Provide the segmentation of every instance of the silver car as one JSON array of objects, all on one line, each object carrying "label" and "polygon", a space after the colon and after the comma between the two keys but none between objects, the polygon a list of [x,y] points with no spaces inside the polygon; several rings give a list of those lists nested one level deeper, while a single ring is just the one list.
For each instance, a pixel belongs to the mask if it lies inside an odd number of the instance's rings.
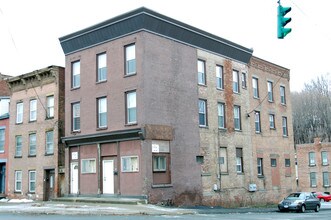
[{"label": "silver car", "polygon": [[278,204],[278,207],[279,211],[291,211],[304,212],[307,210],[315,210],[315,212],[319,212],[321,205],[320,201],[313,194],[309,192],[295,192],[297,193],[292,193]]}]

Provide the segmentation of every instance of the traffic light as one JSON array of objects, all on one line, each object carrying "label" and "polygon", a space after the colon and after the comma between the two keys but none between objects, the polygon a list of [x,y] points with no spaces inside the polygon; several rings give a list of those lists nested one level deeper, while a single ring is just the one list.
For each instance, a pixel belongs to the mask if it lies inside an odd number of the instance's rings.
[{"label": "traffic light", "polygon": [[283,39],[287,34],[291,32],[292,29],[290,28],[285,28],[286,24],[288,24],[291,20],[291,18],[286,18],[284,17],[287,13],[291,11],[291,7],[282,7],[279,2],[278,9],[278,17],[277,15],[278,20],[277,33],[278,39]]}]

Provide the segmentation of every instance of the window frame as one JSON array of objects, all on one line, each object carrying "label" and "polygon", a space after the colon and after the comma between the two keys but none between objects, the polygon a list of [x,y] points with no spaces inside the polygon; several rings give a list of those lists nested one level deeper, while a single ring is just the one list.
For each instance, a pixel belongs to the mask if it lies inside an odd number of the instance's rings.
[{"label": "window frame", "polygon": [[224,90],[224,75],[223,66],[219,65],[216,65],[216,88],[220,90]]},{"label": "window frame", "polygon": [[242,77],[242,87],[243,89],[247,89],[247,76],[246,72],[242,72],[241,76],[242,75],[241,79]]},{"label": "window frame", "polygon": [[291,167],[291,162],[290,158],[285,158],[285,167]]},{"label": "window frame", "polygon": [[235,70],[233,70],[232,73],[233,84],[232,89],[233,87],[233,93],[239,94],[240,93],[239,84],[239,71]]},{"label": "window frame", "polygon": [[95,55],[97,56],[96,60],[97,64],[97,68],[96,73],[97,82],[102,82],[107,81],[107,53],[105,52]]},{"label": "window frame", "polygon": [[197,62],[198,74],[198,85],[204,85],[205,87],[206,83],[206,62],[204,60],[200,59],[199,58]]},{"label": "window frame", "polygon": [[252,81],[253,97],[253,98],[258,99],[259,99],[259,89],[258,78],[254,77],[253,76]]},{"label": "window frame", "polygon": [[[30,133],[29,136],[29,154],[27,155],[32,156],[36,156],[37,150],[37,137],[36,133]],[[34,142],[33,144],[33,140],[31,139],[34,135]],[[32,151],[34,150],[34,152]],[[33,148],[34,146],[34,149]]]},{"label": "window frame", "polygon": [[[54,153],[54,130],[48,130],[50,131],[46,131],[45,136],[45,155],[53,155]],[[49,139],[49,135],[47,135],[51,133],[52,134],[51,139]]]},{"label": "window frame", "polygon": [[239,173],[244,173],[243,157],[243,148],[236,148],[236,171],[237,175]]},{"label": "window frame", "polygon": [[[206,127],[208,126],[207,117],[207,100],[203,99],[199,99],[198,105],[199,115],[199,127]],[[200,123],[202,122],[201,118],[203,118],[204,123]],[[203,109],[201,109],[202,106],[201,105],[203,102]],[[203,117],[201,117],[202,115]]]},{"label": "window frame", "polygon": [[[164,155],[153,155],[153,172],[166,172],[167,170],[167,157]],[[161,161],[161,159],[162,158],[165,160]]]},{"label": "window frame", "polygon": [[37,120],[37,99],[31,99],[29,103],[29,121],[32,122]]},{"label": "window frame", "polygon": [[54,118],[55,113],[54,109],[55,111],[54,106],[55,108],[55,102],[54,95],[50,95],[46,97],[46,117],[47,119]]},{"label": "window frame", "polygon": [[316,153],[314,152],[309,152],[308,155],[308,162],[309,166],[316,166]]},{"label": "window frame", "polygon": [[[128,91],[125,93],[126,101],[125,100],[126,108],[126,124],[130,125],[135,124],[137,124],[137,94],[136,90],[131,90],[133,91]],[[130,99],[130,95],[133,95],[134,93],[134,101]],[[131,116],[131,112],[132,110],[134,114],[134,118],[132,119],[131,120],[132,114]],[[133,101],[132,103],[130,102]]]},{"label": "window frame", "polygon": [[[101,98],[97,98],[97,127],[101,129],[106,128],[107,128],[108,124],[108,108],[107,97],[99,97]],[[102,124],[102,119],[105,119],[104,124]],[[104,105],[106,106],[103,106]]]},{"label": "window frame", "polygon": [[[125,76],[135,75],[137,72],[136,67],[137,69],[136,63],[137,65],[136,58],[136,47],[135,43],[131,43],[133,44],[129,44],[125,46],[124,45],[125,61]],[[129,50],[132,48],[133,48],[134,52],[133,50],[134,58],[129,60],[129,57],[132,58],[128,55],[131,55]],[[131,62],[133,62],[134,68],[132,71],[130,70]]]},{"label": "window frame", "polygon": [[323,187],[330,187],[330,181],[329,172],[325,171],[322,173],[323,181]]},{"label": "window frame", "polygon": [[[14,175],[15,176],[14,179],[15,184],[14,186],[15,192],[22,192],[22,178],[23,180],[22,174],[23,176],[22,170],[15,170]],[[20,187],[18,187],[18,183],[20,183]],[[19,177],[18,174],[20,174],[20,178],[17,177]]]},{"label": "window frame", "polygon": [[328,151],[323,151],[322,150],[321,155],[322,166],[326,166],[329,165],[328,155]]},{"label": "window frame", "polygon": [[2,128],[0,125],[0,153],[4,153],[5,151],[6,135],[6,127],[3,126]]},{"label": "window frame", "polygon": [[225,112],[225,103],[219,102],[218,103],[217,107],[218,111],[217,109],[218,113],[218,128],[220,129],[222,129],[226,128]]},{"label": "window frame", "polygon": [[264,176],[263,169],[263,158],[257,158],[257,172],[258,176]]},{"label": "window frame", "polygon": [[270,166],[273,167],[277,167],[277,159],[275,158],[270,158]]},{"label": "window frame", "polygon": [[17,103],[16,104],[16,124],[21,124],[23,123],[24,109],[23,102],[19,102]]},{"label": "window frame", "polygon": [[261,120],[260,113],[259,111],[255,111],[254,113],[255,125],[255,133],[261,133]]},{"label": "window frame", "polygon": [[273,86],[273,82],[271,81],[267,81],[267,85],[268,97],[268,101],[270,102],[274,102]]},{"label": "window frame", "polygon": [[[237,105],[234,105],[233,112],[234,110],[234,130],[237,131],[241,131],[242,127],[241,126],[241,107]],[[236,119],[238,122],[239,128],[237,127],[236,126]],[[236,114],[238,114],[238,117],[236,117]]]},{"label": "window frame", "polygon": [[80,60],[78,60],[71,63],[71,89],[76,89],[80,88],[81,84],[80,83],[81,79],[80,81],[81,75],[81,71],[80,64],[81,66]]},{"label": "window frame", "polygon": [[81,173],[84,174],[95,174],[97,172],[96,169],[96,158],[83,158],[85,159],[81,159]]},{"label": "window frame", "polygon": [[[36,174],[36,170],[29,170],[28,176],[29,180],[29,193],[35,193],[36,189],[36,181],[37,177]],[[34,179],[32,179],[32,175],[34,172]],[[33,190],[32,188],[33,186]]]},{"label": "window frame", "polygon": [[[74,102],[76,103],[72,103],[71,110],[72,108],[72,115],[71,113],[72,120],[71,118],[72,128],[72,132],[79,132],[81,129],[81,119],[80,114],[81,116],[80,109],[81,109],[80,106],[80,102]],[[77,110],[77,106],[79,106],[79,111]],[[76,123],[80,124],[76,127]],[[77,114],[77,113],[79,113],[78,117]],[[76,112],[77,111],[79,112]],[[76,121],[77,120],[79,121]]]},{"label": "window frame", "polygon": [[[22,140],[23,142],[22,137],[22,135],[19,135],[15,136],[15,157],[22,157],[22,146],[23,148],[22,144],[23,146]],[[19,144],[20,142],[20,146]],[[19,140],[21,141],[18,141]]]},{"label": "window frame", "polygon": [[283,116],[282,119],[282,131],[283,137],[288,137],[288,132],[287,121],[287,117]]},{"label": "window frame", "polygon": [[[124,173],[132,173],[139,172],[139,157],[137,155],[134,155],[130,156],[121,156],[121,172]],[[133,169],[124,169],[125,167],[124,168],[124,163],[123,161],[127,159],[130,159],[130,164],[127,166],[129,166]],[[136,170],[133,170],[134,168],[132,164],[131,165],[133,157],[134,158],[136,158],[137,166],[136,165]]]},{"label": "window frame", "polygon": [[269,128],[272,129],[276,129],[275,124],[275,115],[273,114],[269,114]]},{"label": "window frame", "polygon": [[282,105],[286,105],[286,93],[285,86],[280,86],[280,101]]},{"label": "window frame", "polygon": [[310,172],[310,187],[315,187],[313,188],[317,187],[317,179],[316,172]]}]

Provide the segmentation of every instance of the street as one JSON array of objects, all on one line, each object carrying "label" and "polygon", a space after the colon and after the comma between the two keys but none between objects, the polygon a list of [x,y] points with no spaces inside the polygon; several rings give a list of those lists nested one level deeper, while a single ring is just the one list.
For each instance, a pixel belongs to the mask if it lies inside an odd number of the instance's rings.
[{"label": "street", "polygon": [[140,215],[118,216],[114,215],[100,216],[90,216],[74,215],[76,216],[68,215],[30,215],[10,214],[0,213],[0,219],[13,220],[39,220],[43,219],[56,220],[97,220],[125,220],[129,219],[142,220],[166,220],[170,219],[191,220],[191,219],[196,220],[200,219],[209,220],[223,219],[230,220],[281,220],[292,220],[313,219],[326,220],[330,219],[331,210],[322,210],[316,214],[314,211],[308,211],[305,213],[298,213],[294,212],[284,213],[277,212],[265,213],[248,213],[242,214],[238,213],[222,214],[207,214],[185,215],[166,215],[158,216]]}]

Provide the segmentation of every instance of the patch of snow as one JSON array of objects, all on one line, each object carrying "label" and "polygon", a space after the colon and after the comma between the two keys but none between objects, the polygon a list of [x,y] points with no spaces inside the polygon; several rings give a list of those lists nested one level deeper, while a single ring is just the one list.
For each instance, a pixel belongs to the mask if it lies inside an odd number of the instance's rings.
[{"label": "patch of snow", "polygon": [[33,202],[33,200],[25,199],[12,199],[7,202],[12,203],[28,203]]}]

